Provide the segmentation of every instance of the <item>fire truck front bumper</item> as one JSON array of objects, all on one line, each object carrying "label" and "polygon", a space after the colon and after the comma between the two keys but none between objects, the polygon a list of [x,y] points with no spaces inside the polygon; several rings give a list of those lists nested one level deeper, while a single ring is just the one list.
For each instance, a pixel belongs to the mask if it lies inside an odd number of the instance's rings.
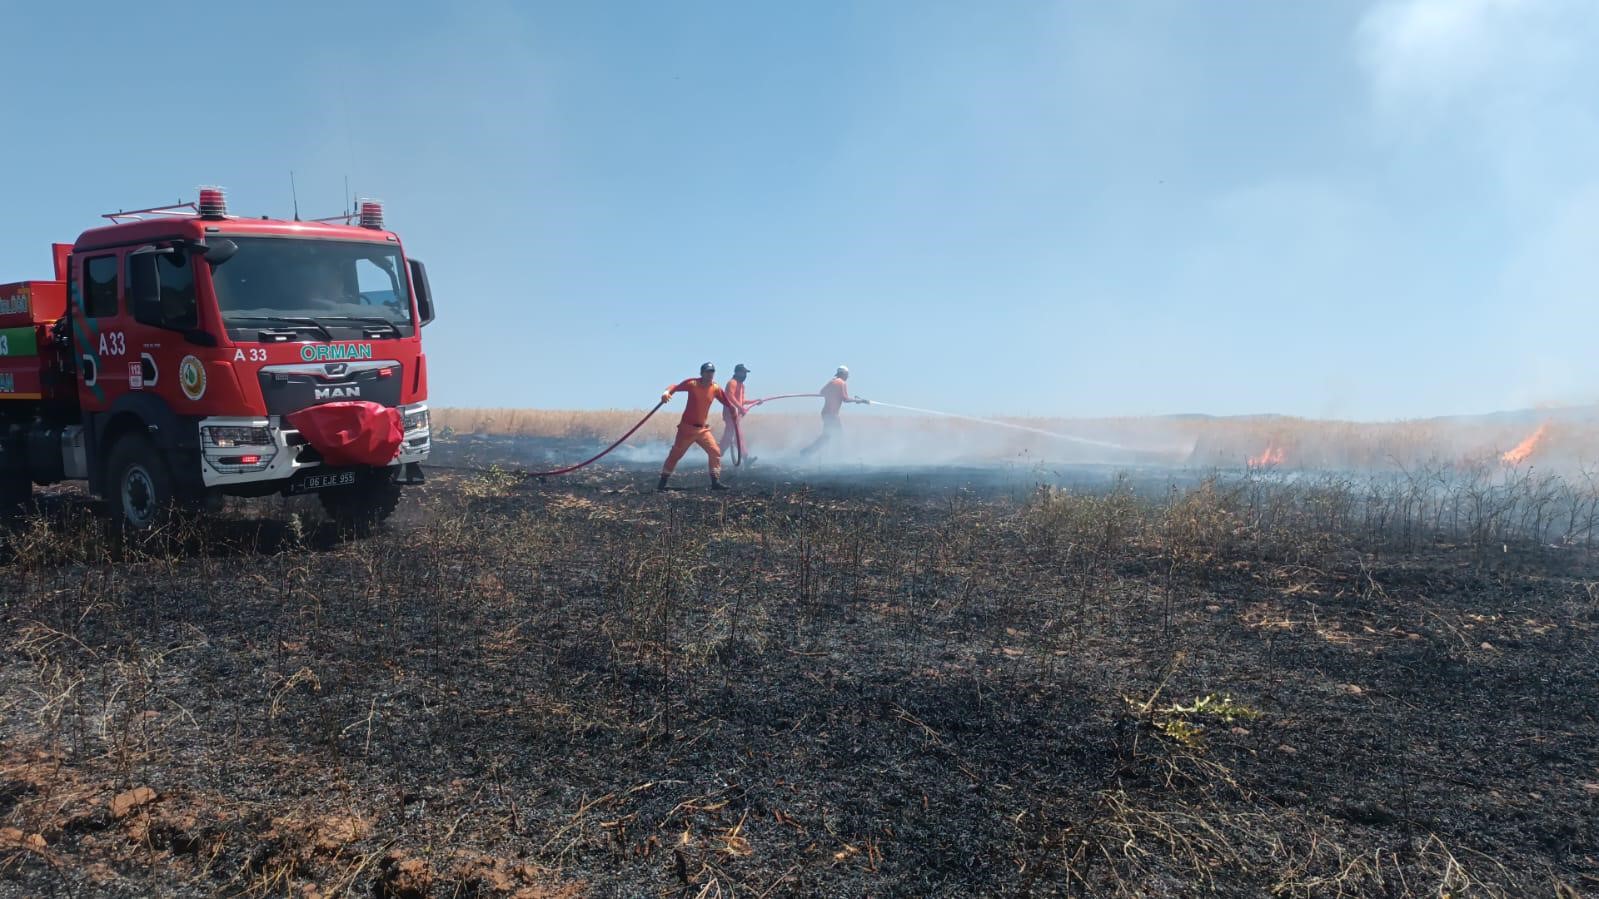
[{"label": "fire truck front bumper", "polygon": [[[300,471],[323,466],[320,456],[295,428],[274,415],[263,417],[208,417],[199,421],[202,479],[205,487],[222,487],[292,479]],[[399,407],[405,427],[400,449],[388,466],[409,475],[419,469],[409,467],[426,461],[431,451],[430,417],[425,403]]]}]

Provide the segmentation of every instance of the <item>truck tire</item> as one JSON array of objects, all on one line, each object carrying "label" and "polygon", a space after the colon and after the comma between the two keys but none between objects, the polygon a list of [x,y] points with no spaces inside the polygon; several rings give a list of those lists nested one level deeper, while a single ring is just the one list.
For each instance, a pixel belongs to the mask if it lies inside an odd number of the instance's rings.
[{"label": "truck tire", "polygon": [[33,497],[31,480],[25,475],[8,472],[0,475],[0,513],[15,513],[24,511]]},{"label": "truck tire", "polygon": [[111,511],[113,526],[120,530],[148,531],[168,521],[176,501],[174,480],[165,460],[148,439],[135,433],[121,438],[112,446],[107,465],[106,498]]},{"label": "truck tire", "polygon": [[32,481],[29,471],[22,441],[13,437],[0,440],[0,512],[16,512],[26,506],[32,498]]},{"label": "truck tire", "polygon": [[368,536],[392,515],[397,507],[401,491],[400,485],[395,482],[393,470],[385,469],[365,474],[354,485],[325,489],[318,494],[325,512],[334,523],[341,534],[363,537]]}]

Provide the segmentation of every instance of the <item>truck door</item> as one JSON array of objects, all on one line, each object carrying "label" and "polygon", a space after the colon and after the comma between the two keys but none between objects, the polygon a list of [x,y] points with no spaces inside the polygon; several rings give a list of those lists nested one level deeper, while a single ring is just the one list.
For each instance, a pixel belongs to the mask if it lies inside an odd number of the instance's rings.
[{"label": "truck door", "polygon": [[71,307],[73,348],[80,374],[79,387],[80,403],[86,412],[104,412],[113,399],[127,390],[129,376],[127,365],[128,347],[124,316],[122,253],[116,249],[84,253],[75,258],[78,270],[73,286]]}]

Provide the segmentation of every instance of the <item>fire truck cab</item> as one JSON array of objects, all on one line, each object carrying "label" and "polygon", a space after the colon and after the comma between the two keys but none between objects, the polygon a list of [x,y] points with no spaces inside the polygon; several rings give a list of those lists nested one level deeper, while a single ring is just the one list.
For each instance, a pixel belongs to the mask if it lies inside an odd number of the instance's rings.
[{"label": "fire truck cab", "polygon": [[12,503],[27,499],[33,486],[79,478],[108,503],[117,521],[136,530],[155,526],[174,508],[216,506],[222,497],[316,492],[335,520],[367,529],[393,512],[403,484],[420,482],[430,445],[426,363],[420,330],[434,318],[425,266],[406,256],[398,235],[384,228],[381,204],[362,200],[351,217],[310,222],[231,217],[222,190],[203,187],[197,203],[106,215],[111,224],[86,231],[71,245],[55,245],[55,279],[0,285],[0,498]]}]

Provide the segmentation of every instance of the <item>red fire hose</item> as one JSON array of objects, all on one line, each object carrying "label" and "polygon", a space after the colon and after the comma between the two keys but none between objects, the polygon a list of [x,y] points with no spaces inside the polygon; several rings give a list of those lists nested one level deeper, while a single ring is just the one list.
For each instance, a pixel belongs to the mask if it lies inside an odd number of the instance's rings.
[{"label": "red fire hose", "polygon": [[[616,449],[642,427],[667,402],[663,400],[643,416],[637,423],[614,442],[597,454],[581,462],[565,467],[547,471],[535,472],[526,471],[520,472],[524,477],[539,478],[568,474],[593,464]],[[744,447],[740,419],[742,415],[734,415],[732,419],[735,435],[734,467],[740,467],[744,455]],[[794,398],[810,398],[821,397],[820,393],[781,394],[759,398],[749,404],[751,408],[775,400]]]},{"label": "red fire hose", "polygon": [[[734,458],[734,464],[736,468],[741,465],[745,449],[743,444],[741,427],[739,421],[747,411],[735,415],[733,419],[737,441]],[[818,393],[805,393],[803,394],[787,394],[764,397],[753,400],[748,403],[749,410],[763,403],[774,400],[793,398],[818,397],[822,395]]]},{"label": "red fire hose", "polygon": [[[586,467],[598,461],[618,448],[644,425],[667,401],[662,400],[614,442],[595,455],[576,464],[546,471],[521,471],[516,473],[528,478],[542,478],[567,474]],[[735,444],[734,467],[740,467],[744,454],[744,448],[740,415],[735,415],[732,419],[735,435]],[[800,393],[775,395],[756,399],[749,404],[751,408],[770,401],[782,399],[820,397],[821,393]]]},{"label": "red fire hose", "polygon": [[[565,467],[547,471],[525,471],[519,472],[523,477],[540,478],[568,474],[593,464],[616,449],[635,433],[661,408],[666,404],[666,400],[661,400],[633,426],[614,442],[597,454],[581,462]],[[737,453],[734,463],[735,467],[739,465],[743,455],[742,432],[736,416],[734,422]]]},{"label": "red fire hose", "polygon": [[754,406],[774,400],[793,398],[811,398],[820,397],[821,393],[801,393],[799,394],[786,394],[763,397],[752,401],[750,405]]},{"label": "red fire hose", "polygon": [[521,472],[526,477],[541,477],[555,476],[570,473],[585,467],[597,461],[616,449],[639,429],[667,402],[662,399],[631,428],[619,438],[596,455],[574,465],[552,470],[540,472]]}]

